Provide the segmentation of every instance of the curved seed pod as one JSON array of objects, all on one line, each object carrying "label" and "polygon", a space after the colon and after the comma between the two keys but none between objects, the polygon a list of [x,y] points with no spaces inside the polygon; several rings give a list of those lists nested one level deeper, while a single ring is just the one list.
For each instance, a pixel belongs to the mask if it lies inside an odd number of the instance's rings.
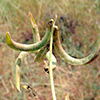
[{"label": "curved seed pod", "polygon": [[20,89],[20,66],[18,65],[14,65],[17,67],[14,67],[14,77],[16,88],[17,88],[19,92],[21,92]]},{"label": "curved seed pod", "polygon": [[57,26],[55,26],[54,35],[54,48],[57,53],[61,58],[63,60],[67,63],[73,65],[83,65],[88,63],[96,57],[98,52],[100,48],[100,33],[96,44],[96,45],[94,49],[89,56],[86,57],[81,59],[77,59],[72,57],[65,52],[61,44],[59,35],[59,31]]},{"label": "curved seed pod", "polygon": [[41,41],[34,44],[23,44],[16,42],[15,41],[11,39],[9,32],[6,33],[6,41],[8,46],[16,50],[25,51],[31,51],[35,52],[46,45],[50,38],[51,34],[50,30],[47,30],[46,34],[42,40]]},{"label": "curved seed pod", "polygon": [[25,56],[26,56],[30,53],[26,52],[24,52],[24,51],[20,53],[15,62],[14,71],[14,79],[16,87],[18,90],[18,91],[22,92],[20,90],[20,72],[21,62]]},{"label": "curved seed pod", "polygon": [[35,44],[38,40],[38,43],[40,41],[40,37],[38,27],[33,17],[31,12],[29,12],[29,15],[32,27],[33,35],[34,42]]},{"label": "curved seed pod", "polygon": [[39,50],[41,48],[45,46],[49,40],[52,32],[51,31],[51,26],[53,25],[54,21],[55,20],[51,19],[48,24],[49,29],[47,30],[45,35],[43,39],[41,41],[34,44],[23,44],[16,42],[15,41],[11,39],[9,32],[6,33],[6,41],[8,46],[16,50],[25,51],[31,51],[35,52]]},{"label": "curved seed pod", "polygon": [[44,59],[48,50],[48,47],[46,46],[42,48],[37,54],[34,60],[34,62],[38,62],[36,61],[40,62]]}]

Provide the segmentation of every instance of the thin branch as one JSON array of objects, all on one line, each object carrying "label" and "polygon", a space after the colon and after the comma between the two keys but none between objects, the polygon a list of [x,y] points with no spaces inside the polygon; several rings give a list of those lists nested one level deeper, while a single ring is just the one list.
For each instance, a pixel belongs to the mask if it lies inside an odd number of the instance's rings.
[{"label": "thin branch", "polygon": [[49,64],[50,64],[49,68],[50,66],[49,71],[50,81],[52,94],[53,100],[56,100],[56,98],[54,86],[53,77],[52,64],[52,47],[53,39],[53,35],[54,27],[55,23],[53,23],[52,29],[51,33],[52,31],[50,42],[50,57]]}]

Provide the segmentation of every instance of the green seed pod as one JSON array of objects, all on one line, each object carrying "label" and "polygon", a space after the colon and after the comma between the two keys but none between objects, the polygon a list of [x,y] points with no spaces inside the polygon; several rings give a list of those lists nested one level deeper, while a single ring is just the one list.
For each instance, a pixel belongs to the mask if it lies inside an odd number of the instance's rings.
[{"label": "green seed pod", "polygon": [[31,51],[35,52],[38,51],[38,50],[46,45],[50,38],[51,34],[50,30],[48,30],[47,29],[46,34],[44,37],[41,41],[34,44],[24,44],[18,43],[11,39],[10,35],[7,31],[6,36],[6,42],[8,46],[16,50],[25,51]]},{"label": "green seed pod", "polygon": [[38,62],[36,61],[40,62],[44,59],[48,50],[48,49],[47,45],[46,47],[42,48],[37,54],[34,60],[34,62]]},{"label": "green seed pod", "polygon": [[83,65],[88,63],[94,59],[97,55],[98,52],[100,48],[100,32],[99,35],[95,48],[94,46],[94,49],[89,56],[85,57],[81,59],[77,59],[72,57],[66,53],[61,44],[59,35],[59,31],[57,26],[55,26],[54,32],[53,36],[54,34],[54,41],[53,45],[54,43],[54,48],[55,50],[62,60],[63,60],[67,63],[73,65]]}]

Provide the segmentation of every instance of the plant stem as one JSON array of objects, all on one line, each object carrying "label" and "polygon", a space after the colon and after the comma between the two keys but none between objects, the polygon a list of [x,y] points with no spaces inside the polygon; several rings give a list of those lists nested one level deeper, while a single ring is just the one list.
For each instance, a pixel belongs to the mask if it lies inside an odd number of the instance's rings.
[{"label": "plant stem", "polygon": [[[50,66],[49,67],[49,71],[50,81],[52,94],[53,100],[56,100],[56,98],[54,86],[53,77],[52,64],[52,49],[53,37],[53,30],[54,30],[52,26],[52,32],[50,40],[50,58],[49,62]],[[53,25],[54,27],[54,24]]]}]

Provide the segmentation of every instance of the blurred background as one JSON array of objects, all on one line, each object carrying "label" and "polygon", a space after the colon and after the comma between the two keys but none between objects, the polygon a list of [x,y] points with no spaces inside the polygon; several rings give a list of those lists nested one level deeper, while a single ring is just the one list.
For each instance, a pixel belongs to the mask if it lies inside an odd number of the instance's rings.
[{"label": "blurred background", "polygon": [[[47,25],[47,23],[50,18],[54,18],[55,13],[58,17],[57,20],[57,24],[59,27],[62,44],[67,53],[74,57],[79,58],[85,57],[86,56],[91,53],[94,47],[97,40],[98,34],[100,31],[100,0],[0,0],[0,100],[34,100],[34,96],[28,91],[26,91],[22,89],[22,93],[17,92],[14,82],[13,70],[16,57],[17,57],[20,52],[12,49],[7,46],[5,40],[5,34],[8,30],[11,34],[11,36],[15,41],[26,44],[33,43],[33,37],[31,25],[28,14],[29,10],[32,13],[34,18],[37,23],[39,30],[41,38],[44,36]],[[82,66],[74,66],[67,64],[59,58],[59,57],[53,49],[53,52],[57,59],[57,67],[55,71],[54,69],[54,76],[55,88],[57,99],[58,100],[64,100],[66,92],[70,96],[70,100],[100,100],[100,56],[94,61],[89,64]],[[29,84],[37,93],[41,99],[42,100],[52,100],[52,97],[50,88],[49,75],[43,70],[43,66],[42,62],[40,63],[34,63],[34,54],[29,54],[23,61],[21,69],[21,85],[24,84]]]}]

